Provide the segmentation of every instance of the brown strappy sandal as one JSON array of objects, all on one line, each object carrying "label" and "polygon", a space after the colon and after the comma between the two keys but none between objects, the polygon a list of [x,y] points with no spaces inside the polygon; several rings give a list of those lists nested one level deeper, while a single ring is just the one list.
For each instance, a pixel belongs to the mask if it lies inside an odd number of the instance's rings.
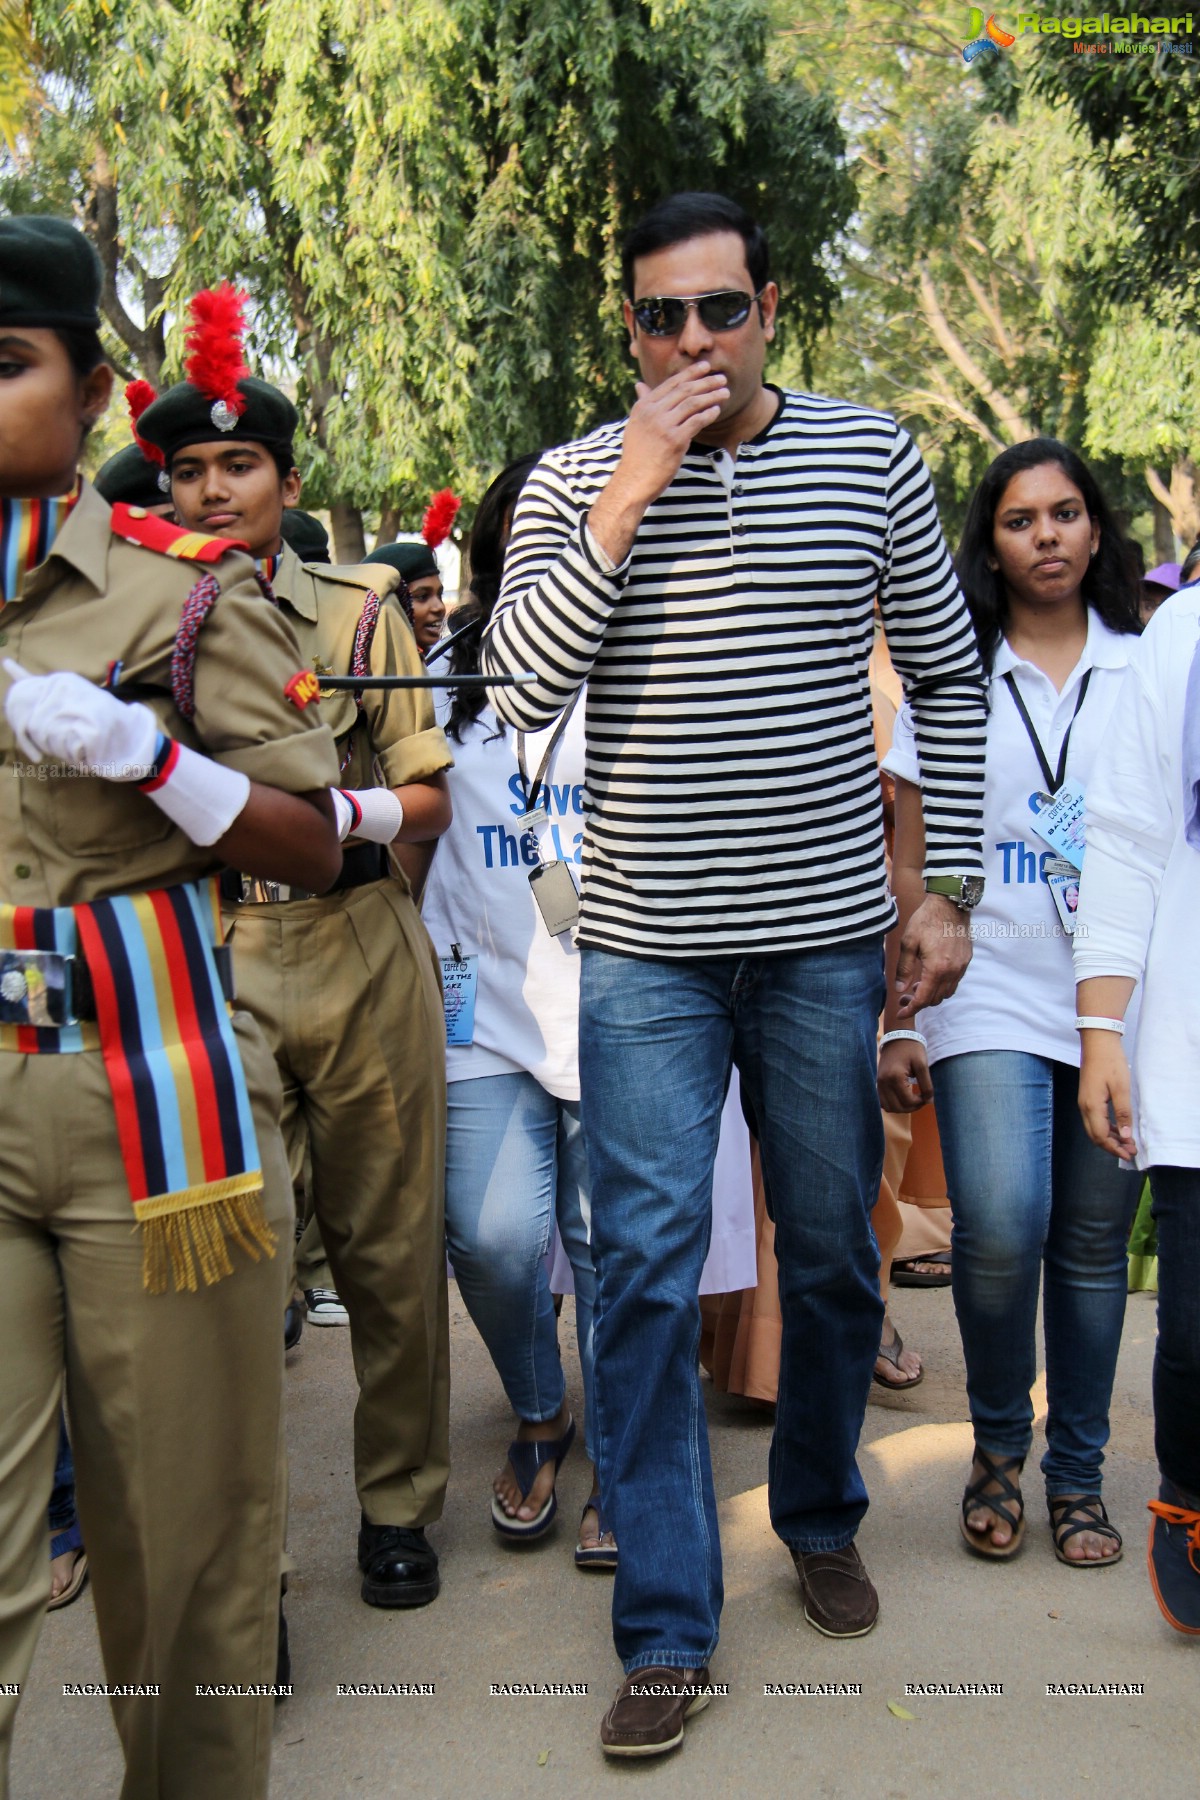
[{"label": "brown strappy sandal", "polygon": [[[1025,1458],[996,1459],[976,1444],[973,1459],[983,1465],[985,1473],[965,1488],[961,1503],[960,1530],[967,1547],[976,1555],[995,1560],[1004,1560],[1015,1556],[1022,1544],[1025,1530],[1024,1504],[1019,1488],[1011,1478],[1012,1473],[1021,1474]],[[1007,1544],[997,1546],[990,1542],[991,1525],[982,1533],[970,1529],[967,1522],[968,1514],[978,1503],[986,1506],[998,1520],[1011,1528],[1013,1535]],[[987,1492],[994,1485],[998,1491]]]},{"label": "brown strappy sandal", "polygon": [[[1098,1494],[1047,1496],[1047,1502],[1057,1560],[1072,1568],[1094,1568],[1114,1565],[1121,1560],[1123,1540],[1119,1531],[1110,1522],[1101,1498]],[[1114,1542],[1117,1547],[1115,1554],[1096,1558],[1080,1559],[1068,1557],[1064,1552],[1066,1543],[1073,1537],[1083,1532],[1090,1532]]]}]

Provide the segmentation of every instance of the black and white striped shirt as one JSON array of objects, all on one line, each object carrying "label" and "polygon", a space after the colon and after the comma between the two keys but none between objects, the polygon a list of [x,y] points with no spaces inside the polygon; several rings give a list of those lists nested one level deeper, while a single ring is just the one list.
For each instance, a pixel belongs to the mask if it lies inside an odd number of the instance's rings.
[{"label": "black and white striped shirt", "polygon": [[498,713],[525,730],[548,724],[586,678],[587,771],[581,942],[621,953],[674,958],[809,948],[885,931],[896,917],[887,882],[868,676],[877,595],[895,668],[911,691],[923,780],[927,873],[979,872],[985,715],[975,638],[939,526],[931,482],[915,444],[891,417],[833,400],[788,391],[771,425],[735,453],[693,447],[672,483],[646,513],[628,561],[611,572],[586,528],[586,516],[617,466],[624,420],[549,452],[533,472],[518,505],[499,601],[482,652],[486,673],[535,672],[537,685],[491,692]]}]

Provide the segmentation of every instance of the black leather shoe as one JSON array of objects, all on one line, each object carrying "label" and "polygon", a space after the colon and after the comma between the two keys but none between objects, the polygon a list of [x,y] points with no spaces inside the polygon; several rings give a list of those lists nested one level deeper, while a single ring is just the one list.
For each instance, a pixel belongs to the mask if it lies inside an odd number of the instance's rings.
[{"label": "black leather shoe", "polygon": [[363,1519],[358,1540],[358,1563],[364,1574],[361,1593],[365,1603],[382,1607],[414,1607],[428,1604],[436,1598],[440,1587],[437,1553],[425,1540],[424,1529],[373,1525]]},{"label": "black leather shoe", "polygon": [[294,1298],[288,1305],[285,1311],[284,1328],[284,1342],[285,1354],[294,1349],[299,1342],[303,1331],[305,1314],[303,1304]]},{"label": "black leather shoe", "polygon": [[[277,1660],[275,1682],[277,1688],[289,1687],[291,1682],[291,1664],[287,1624],[281,1598],[279,1612]],[[286,1699],[289,1695],[277,1692],[275,1699],[277,1704]]]}]

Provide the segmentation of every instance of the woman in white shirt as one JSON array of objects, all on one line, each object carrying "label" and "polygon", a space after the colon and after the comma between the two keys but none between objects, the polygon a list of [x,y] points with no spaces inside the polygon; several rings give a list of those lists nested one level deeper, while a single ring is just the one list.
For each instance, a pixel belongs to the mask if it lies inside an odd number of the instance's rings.
[{"label": "woman in white shirt", "polygon": [[[1108,1566],[1121,1556],[1121,1539],[1102,1506],[1100,1473],[1126,1293],[1126,1239],[1138,1186],[1088,1140],[1079,1118],[1071,952],[1081,796],[1120,693],[1139,620],[1120,537],[1091,473],[1070,449],[1052,439],[1014,445],[993,462],[971,502],[957,560],[991,690],[984,786],[984,890],[970,917],[973,957],[955,995],[921,1016],[921,1029],[882,1039],[879,1088],[885,1109],[912,1110],[935,1096],[953,1218],[952,1284],[965,1355],[975,1451],[959,1525],[968,1548],[982,1556],[1005,1559],[1020,1549],[1025,1525],[1019,1478],[1031,1441],[1039,1281],[1043,1286],[1048,1416],[1043,1467],[1056,1555],[1074,1568]],[[884,764],[897,778],[894,880],[903,923],[924,896],[919,764],[907,706]],[[885,1026],[911,1027],[904,995],[891,993]]]},{"label": "woman in white shirt", "polygon": [[[1074,954],[1083,1051],[1079,1103],[1090,1137],[1102,1150],[1149,1170],[1159,1257],[1158,1330],[1154,1367],[1155,1448],[1160,1472],[1160,1495],[1151,1505],[1149,1565],[1153,1590],[1165,1618],[1185,1635],[1200,1635],[1200,958],[1196,946],[1200,911],[1200,586],[1191,586],[1161,605],[1134,653],[1127,685],[1112,719],[1089,786],[1086,865]],[[1142,986],[1132,1085],[1121,1038],[1127,1006],[1138,981]]]},{"label": "woman in white shirt", "polygon": [[[588,1182],[580,1125],[577,1062],[578,955],[568,924],[582,842],[584,759],[582,703],[548,730],[526,736],[501,725],[479,691],[459,690],[443,713],[456,760],[450,779],[455,815],[432,867],[423,902],[423,921],[442,958],[448,1003],[446,1215],[447,1245],[460,1291],[520,1421],[506,1464],[493,1483],[492,1524],[510,1542],[532,1541],[548,1532],[557,1511],[555,1477],[574,1439],[546,1261],[556,1224],[572,1269],[587,1435],[592,1430],[592,1317],[595,1289],[589,1244]],[[455,672],[478,671],[479,635],[494,605],[513,507],[535,458],[527,456],[505,468],[481,501],[471,536],[471,583],[480,631],[465,631],[451,656]],[[583,1517],[575,1561],[582,1567],[615,1567],[617,1548],[594,1490]],[[544,915],[538,899],[552,887]]]}]

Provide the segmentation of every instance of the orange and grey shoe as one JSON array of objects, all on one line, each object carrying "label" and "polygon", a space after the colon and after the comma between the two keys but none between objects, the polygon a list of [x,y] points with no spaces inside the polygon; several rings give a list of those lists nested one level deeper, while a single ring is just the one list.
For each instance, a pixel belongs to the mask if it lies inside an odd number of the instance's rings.
[{"label": "orange and grey shoe", "polygon": [[1174,1628],[1184,1634],[1200,1636],[1200,1508],[1192,1497],[1163,1477],[1160,1483],[1160,1498],[1148,1504],[1152,1515],[1148,1548],[1148,1567],[1153,1590],[1162,1614]]}]

